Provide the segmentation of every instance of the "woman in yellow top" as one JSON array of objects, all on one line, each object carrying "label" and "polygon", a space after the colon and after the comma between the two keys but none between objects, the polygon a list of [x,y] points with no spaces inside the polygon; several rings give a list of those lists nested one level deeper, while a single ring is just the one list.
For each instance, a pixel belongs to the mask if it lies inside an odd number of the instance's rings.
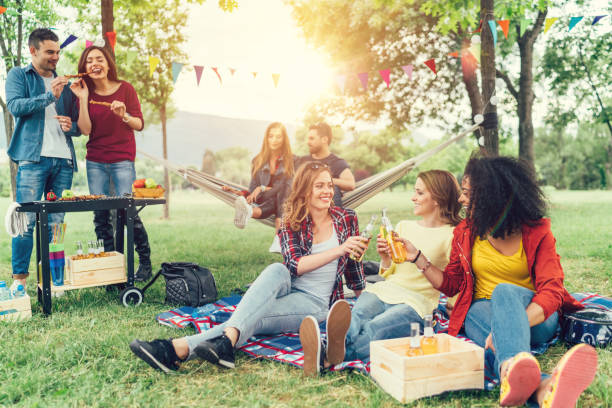
[{"label": "woman in yellow top", "polygon": [[[328,327],[328,345],[342,340],[331,337],[346,336],[346,345],[345,360],[369,360],[371,341],[403,337],[410,335],[410,323],[417,322],[423,327],[423,318],[436,308],[440,294],[417,268],[413,263],[407,262],[397,265],[392,262],[388,245],[379,235],[377,242],[377,250],[381,258],[381,274],[386,279],[366,288],[357,301],[350,315],[346,314],[346,319],[350,319],[350,325],[337,319],[328,319],[328,325],[335,321],[338,326],[348,326],[348,332],[339,330],[335,327]],[[461,208],[458,202],[460,191],[459,183],[450,172],[441,170],[430,170],[419,174],[415,184],[415,192],[412,198],[414,205],[414,215],[421,218],[417,220],[404,220],[399,222],[396,229],[399,236],[418,241],[421,248],[426,248],[433,264],[443,268],[448,264],[454,226],[460,222],[459,212]]]}]

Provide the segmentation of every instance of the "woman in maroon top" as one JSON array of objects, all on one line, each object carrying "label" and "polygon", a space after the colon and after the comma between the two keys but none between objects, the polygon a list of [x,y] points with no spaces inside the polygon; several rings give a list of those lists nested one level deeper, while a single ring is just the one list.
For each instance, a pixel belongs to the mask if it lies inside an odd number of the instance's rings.
[{"label": "woman in maroon top", "polygon": [[[104,48],[90,45],[82,54],[78,64],[78,72],[88,74],[71,85],[71,90],[78,97],[79,109],[78,127],[84,135],[89,135],[86,158],[88,185],[91,194],[99,194],[110,195],[110,182],[114,184],[114,195],[121,196],[132,193],[132,184],[136,177],[134,163],[136,147],[135,145],[134,130],[142,131],[144,124],[143,117],[137,94],[131,84],[118,79],[114,61]],[[136,275],[136,281],[147,281],[151,275],[150,249],[146,229],[137,215],[134,221],[134,238],[137,252],[139,256],[139,265]],[[113,231],[109,210],[94,211],[94,224],[97,238],[104,241],[105,252],[114,250]],[[125,220],[120,220],[120,226]]]}]

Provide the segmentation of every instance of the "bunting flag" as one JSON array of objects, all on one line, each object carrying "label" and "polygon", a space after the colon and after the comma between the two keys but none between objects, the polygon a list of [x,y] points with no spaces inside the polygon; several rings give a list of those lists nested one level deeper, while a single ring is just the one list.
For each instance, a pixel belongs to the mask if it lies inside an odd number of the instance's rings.
[{"label": "bunting flag", "polygon": [[448,53],[448,56],[455,58],[459,58],[458,51],[453,51],[455,52]]},{"label": "bunting flag", "polygon": [[258,72],[251,72],[253,76],[253,79],[256,79],[257,73]]},{"label": "bunting flag", "polygon": [[115,50],[116,40],[116,32],[114,31],[110,32],[106,32],[105,34],[113,51]]},{"label": "bunting flag", "polygon": [[128,66],[132,64],[132,63],[136,58],[138,56],[138,52],[137,51],[129,50],[126,53],[126,62]]},{"label": "bunting flag", "polygon": [[219,80],[221,85],[222,85],[222,79],[219,72],[217,67],[211,67],[211,68],[216,74]]},{"label": "bunting flag", "polygon": [[387,88],[389,88],[390,82],[390,69],[386,69],[382,70],[379,70],[379,73],[382,79],[383,79],[387,86]]},{"label": "bunting flag", "polygon": [[412,80],[413,67],[414,66],[410,64],[408,65],[402,66],[402,68],[406,75],[408,76],[409,80]]},{"label": "bunting flag", "polygon": [[557,17],[552,17],[554,18],[546,18],[545,23],[544,33],[546,33],[551,27],[558,19]]},{"label": "bunting flag", "polygon": [[203,71],[204,67],[205,66],[194,65],[195,75],[196,73],[197,86],[199,86]]},{"label": "bunting flag", "polygon": [[364,73],[358,73],[357,75],[361,83],[364,90],[365,91],[367,91],[368,81],[368,73],[366,72],[362,72]]},{"label": "bunting flag", "polygon": [[70,34],[66,40],[60,45],[60,49],[62,49],[76,40],[79,37],[73,36],[75,35]]},{"label": "bunting flag", "polygon": [[568,32],[572,30],[583,18],[583,16],[579,16],[575,17],[571,17],[570,20],[568,30]]},{"label": "bunting flag", "polygon": [[340,93],[344,94],[346,79],[346,75],[337,75],[335,79],[336,79],[336,82],[340,90]]},{"label": "bunting flag", "polygon": [[527,28],[527,26],[531,24],[532,20],[530,19],[521,18],[520,23],[520,37],[522,37],[525,32]]},{"label": "bunting flag", "polygon": [[93,42],[88,40],[85,40],[85,48],[88,48],[93,45]]},{"label": "bunting flag", "polygon": [[272,77],[274,84],[275,88],[279,87],[278,86],[278,82],[280,78],[280,74],[276,73],[274,73],[273,72]]},{"label": "bunting flag", "polygon": [[474,58],[475,58],[478,63],[480,63],[481,53],[481,43],[479,42],[473,42],[470,46],[468,50],[472,56]]},{"label": "bunting flag", "polygon": [[482,25],[483,21],[481,20],[480,20],[478,29],[474,31],[470,32],[473,34],[476,33],[480,33],[482,30]]},{"label": "bunting flag", "polygon": [[184,65],[185,64],[174,62],[172,62],[172,72],[173,84],[175,84],[182,69]]},{"label": "bunting flag", "polygon": [[497,41],[497,31],[496,22],[493,20],[489,20],[488,23],[492,34],[494,45],[495,48]]},{"label": "bunting flag", "polygon": [[148,76],[152,77],[154,72],[158,65],[160,61],[159,57],[149,56],[149,63],[150,75]]},{"label": "bunting flag", "polygon": [[423,63],[433,71],[433,73],[437,75],[435,61],[434,59],[431,59],[426,61]]},{"label": "bunting flag", "polygon": [[605,15],[599,15],[601,16],[596,16],[593,21],[591,25],[595,25],[598,21],[607,16]]},{"label": "bunting flag", "polygon": [[229,70],[232,76],[235,74],[236,70],[237,69],[231,68],[229,68]]},{"label": "bunting flag", "polygon": [[510,21],[508,20],[498,20],[497,22],[502,29],[503,34],[506,39],[508,38],[509,26]]},{"label": "bunting flag", "polygon": [[0,15],[6,12],[7,10],[7,8],[5,7],[0,6]]}]

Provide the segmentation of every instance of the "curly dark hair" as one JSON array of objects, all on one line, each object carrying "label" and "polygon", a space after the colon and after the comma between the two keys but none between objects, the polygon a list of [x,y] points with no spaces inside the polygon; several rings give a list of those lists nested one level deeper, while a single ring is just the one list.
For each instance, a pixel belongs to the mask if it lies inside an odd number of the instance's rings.
[{"label": "curly dark hair", "polygon": [[463,175],[469,179],[470,186],[468,214],[476,234],[483,240],[488,234],[495,238],[503,238],[515,232],[520,231],[523,224],[532,225],[546,215],[547,202],[543,192],[537,184],[534,170],[524,161],[509,157],[486,157],[472,156],[466,166]]}]

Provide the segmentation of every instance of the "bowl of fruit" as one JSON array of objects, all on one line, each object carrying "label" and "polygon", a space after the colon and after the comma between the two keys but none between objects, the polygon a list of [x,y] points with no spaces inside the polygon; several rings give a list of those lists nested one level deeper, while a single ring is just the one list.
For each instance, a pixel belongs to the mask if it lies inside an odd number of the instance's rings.
[{"label": "bowl of fruit", "polygon": [[139,179],[134,181],[132,188],[133,193],[133,197],[138,198],[158,198],[163,196],[166,190],[160,185],[156,183],[154,179],[150,178],[145,179]]}]

